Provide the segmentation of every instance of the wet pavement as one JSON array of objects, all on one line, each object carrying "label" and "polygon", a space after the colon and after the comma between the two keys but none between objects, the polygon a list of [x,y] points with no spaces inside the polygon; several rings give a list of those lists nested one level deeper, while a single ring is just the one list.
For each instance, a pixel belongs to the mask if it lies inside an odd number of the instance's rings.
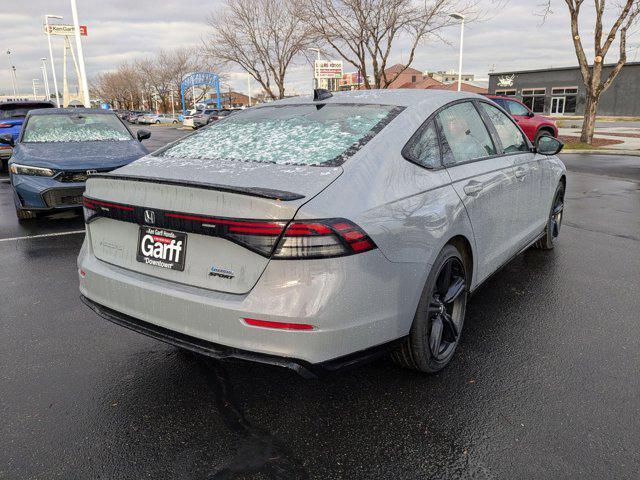
[{"label": "wet pavement", "polygon": [[557,248],[553,252],[526,251],[485,284],[470,300],[462,342],[452,364],[438,375],[426,376],[396,368],[388,359],[317,380],[305,380],[284,369],[251,364],[210,362],[98,319],[78,298],[75,261],[83,234],[12,239],[16,237],[82,229],[80,217],[39,220],[27,228],[18,225],[10,204],[9,185],[0,182],[0,284],[4,290],[0,302],[0,479],[432,479],[636,478],[640,469],[640,295],[640,158],[570,155],[565,221]]}]

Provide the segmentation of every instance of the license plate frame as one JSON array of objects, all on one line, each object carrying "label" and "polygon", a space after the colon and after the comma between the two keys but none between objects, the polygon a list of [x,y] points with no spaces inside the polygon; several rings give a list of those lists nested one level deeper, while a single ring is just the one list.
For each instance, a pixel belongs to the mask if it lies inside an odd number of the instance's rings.
[{"label": "license plate frame", "polygon": [[187,233],[150,226],[140,226],[136,250],[136,260],[141,263],[164,269],[179,271],[184,271],[185,265],[188,234]]}]

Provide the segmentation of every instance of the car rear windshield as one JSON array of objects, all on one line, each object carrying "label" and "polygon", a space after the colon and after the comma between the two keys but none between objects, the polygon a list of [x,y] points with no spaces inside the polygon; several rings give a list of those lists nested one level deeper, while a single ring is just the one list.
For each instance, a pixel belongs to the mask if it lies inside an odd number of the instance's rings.
[{"label": "car rear windshield", "polygon": [[0,120],[5,120],[13,118],[24,118],[30,110],[44,108],[52,108],[52,105],[48,103],[40,103],[26,104],[16,104],[12,105],[10,104],[0,105]]},{"label": "car rear windshield", "polygon": [[115,114],[76,113],[76,114],[49,114],[30,116],[23,133],[22,142],[27,143],[56,142],[116,141],[132,140],[132,136]]},{"label": "car rear windshield", "polygon": [[281,164],[310,165],[334,165],[342,163],[358,146],[365,143],[389,120],[391,115],[395,116],[400,109],[394,106],[376,105],[334,104],[313,105],[297,105],[275,106],[251,109],[229,116],[159,152],[159,156],[204,159],[224,159]]}]

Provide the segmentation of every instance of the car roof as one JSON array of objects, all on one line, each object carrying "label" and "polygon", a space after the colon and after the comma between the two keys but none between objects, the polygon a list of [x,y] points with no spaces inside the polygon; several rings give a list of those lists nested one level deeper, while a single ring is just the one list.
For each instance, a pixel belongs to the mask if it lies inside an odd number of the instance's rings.
[{"label": "car roof", "polygon": [[372,90],[357,90],[345,92],[333,92],[331,97],[320,101],[314,101],[310,95],[306,95],[288,98],[256,106],[256,108],[263,108],[273,105],[317,104],[321,103],[326,104],[337,103],[372,104],[411,107],[424,103],[435,103],[448,102],[464,98],[483,98],[479,95],[467,92],[460,92],[447,90],[427,89],[376,89]]},{"label": "car roof", "polygon": [[35,109],[30,111],[29,114],[30,116],[41,115],[45,115],[58,114],[62,115],[69,114],[75,114],[75,115],[84,113],[85,114],[89,113],[94,114],[116,114],[111,110],[98,109],[84,108],[47,108],[43,109]]},{"label": "car roof", "polygon": [[54,103],[49,101],[34,101],[22,100],[20,101],[8,101],[0,102],[0,109],[3,109],[5,107],[28,107],[34,105],[38,105],[42,108],[50,108],[43,105],[49,105],[54,108]]}]

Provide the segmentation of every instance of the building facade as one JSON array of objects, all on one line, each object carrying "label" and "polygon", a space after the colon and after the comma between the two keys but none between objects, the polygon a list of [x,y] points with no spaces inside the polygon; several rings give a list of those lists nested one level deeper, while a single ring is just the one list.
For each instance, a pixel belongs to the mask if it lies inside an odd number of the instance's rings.
[{"label": "building facade", "polygon": [[[454,70],[447,71],[425,72],[425,76],[427,76],[433,79],[442,83],[449,83],[458,81],[458,73]],[[460,75],[463,82],[474,82],[474,74],[464,74]]]},{"label": "building facade", "polygon": [[[489,93],[508,96],[514,96],[520,99],[534,112],[553,116],[572,115],[584,115],[586,95],[581,73],[579,67],[565,67],[548,69],[494,73],[489,73]],[[608,90],[601,95],[598,110],[598,115],[617,116],[640,116],[640,62],[627,63]],[[607,78],[614,65],[604,65],[603,70],[603,79]]]}]

